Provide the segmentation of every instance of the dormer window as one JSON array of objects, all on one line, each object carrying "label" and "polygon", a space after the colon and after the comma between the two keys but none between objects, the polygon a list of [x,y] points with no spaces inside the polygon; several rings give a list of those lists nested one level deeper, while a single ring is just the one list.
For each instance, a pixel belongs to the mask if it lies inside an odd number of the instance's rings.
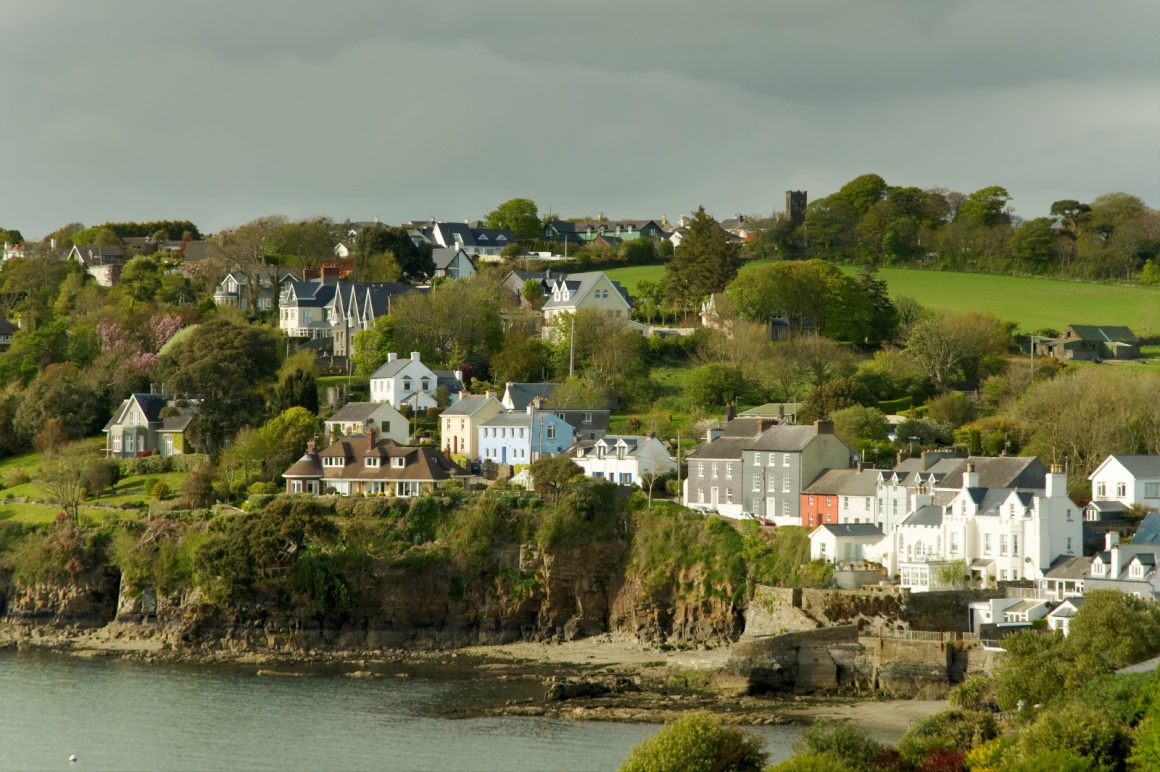
[{"label": "dormer window", "polygon": [[412,381],[408,378],[409,379],[404,379],[403,383],[403,387],[404,391],[410,391],[412,388]]},{"label": "dormer window", "polygon": [[397,469],[404,468],[405,464],[405,457],[391,457],[391,467]]},{"label": "dormer window", "polygon": [[1097,560],[1092,562],[1092,572],[1093,576],[1103,576],[1105,573],[1105,565],[1101,560]]},{"label": "dormer window", "polygon": [[[619,447],[617,450],[617,457],[622,460],[626,458],[627,450],[625,447]],[[714,471],[716,471],[715,466],[714,464]]]},{"label": "dormer window", "polygon": [[585,455],[583,449],[577,449],[576,452],[576,456],[577,458],[581,458]]},{"label": "dormer window", "polygon": [[1129,569],[1129,574],[1131,578],[1143,578],[1144,573],[1142,564],[1138,561],[1133,561]]},{"label": "dormer window", "polygon": [[372,456],[365,457],[365,466],[368,468],[379,468],[380,464],[380,458]]},{"label": "dormer window", "polygon": [[597,458],[602,460],[605,456],[606,447],[600,444],[597,448]]},{"label": "dormer window", "polygon": [[423,391],[430,391],[430,383],[429,379],[424,378],[421,382],[421,387]]}]

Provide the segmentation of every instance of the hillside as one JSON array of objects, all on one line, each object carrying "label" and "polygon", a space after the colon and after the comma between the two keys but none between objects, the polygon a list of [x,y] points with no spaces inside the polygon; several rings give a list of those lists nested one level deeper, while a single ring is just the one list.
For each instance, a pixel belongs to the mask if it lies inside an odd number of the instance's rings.
[{"label": "hillside", "polygon": [[[1048,328],[1058,329],[1070,323],[1122,325],[1130,326],[1140,335],[1148,335],[1160,328],[1160,292],[1144,287],[1076,282],[1053,279],[893,268],[884,268],[878,273],[888,283],[891,297],[910,296],[926,307],[956,312],[971,310],[991,313],[1003,319],[1018,322],[1021,330]],[[663,275],[663,265],[619,268],[607,271],[608,275],[633,292],[641,280],[655,281]],[[741,271],[751,270],[765,262],[759,261],[746,264]],[[845,267],[847,272],[855,272],[857,268]]]}]

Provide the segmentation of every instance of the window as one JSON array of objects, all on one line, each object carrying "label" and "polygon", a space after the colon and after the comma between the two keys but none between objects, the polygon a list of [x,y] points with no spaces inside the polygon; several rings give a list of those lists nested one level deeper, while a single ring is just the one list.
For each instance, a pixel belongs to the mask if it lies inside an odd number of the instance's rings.
[{"label": "window", "polygon": [[717,479],[719,475],[718,474],[718,462],[713,462],[711,466],[711,475],[713,479]]},{"label": "window", "polygon": [[733,495],[732,488],[726,488],[726,503],[731,504],[733,503]]},{"label": "window", "polygon": [[705,503],[705,496],[703,487],[698,487],[698,503]]},{"label": "window", "polygon": [[768,453],[768,465],[772,466],[776,465],[776,453]]},{"label": "window", "polygon": [[790,517],[790,504],[788,500],[782,500],[782,517]]},{"label": "window", "polygon": [[1008,540],[1007,535],[1001,534],[999,537],[999,554],[1002,556],[1006,556],[1008,553]]},{"label": "window", "polygon": [[791,460],[791,455],[787,453],[788,454],[783,454],[783,466],[790,466]]},{"label": "window", "polygon": [[1133,561],[1130,567],[1129,574],[1131,578],[1143,578],[1143,565],[1137,561]]},{"label": "window", "polygon": [[141,422],[141,415],[137,410],[132,410],[130,416],[130,424],[137,427]]},{"label": "window", "polygon": [[582,413],[582,423],[592,423],[592,413]]},{"label": "window", "polygon": [[368,468],[379,468],[379,457],[365,457],[365,466]]},{"label": "window", "polygon": [[958,553],[958,533],[952,530],[948,535],[948,548],[951,555],[954,555]]},{"label": "window", "polygon": [[1014,518],[1015,516],[1015,507],[1014,503],[1010,503],[1012,504],[1009,504],[1009,509],[1008,513],[1009,517]]},{"label": "window", "polygon": [[898,503],[897,499],[891,499],[892,509],[892,515],[898,515]]},{"label": "window", "polygon": [[423,391],[430,391],[430,383],[429,379],[424,378],[421,382],[421,387]]},{"label": "window", "polygon": [[849,497],[843,497],[843,509],[849,510]]},{"label": "window", "polygon": [[1160,482],[1154,482],[1148,483],[1147,481],[1144,485],[1144,497],[1150,499],[1160,498]]},{"label": "window", "polygon": [[120,435],[112,437],[112,448],[113,452],[117,453],[121,452],[122,444],[122,439]]},{"label": "window", "polygon": [[626,447],[621,446],[617,448],[617,458],[621,460],[626,458],[627,451]]},{"label": "window", "polygon": [[759,474],[755,474],[753,478],[753,483],[752,490],[757,492],[761,491],[761,479]]},{"label": "window", "polygon": [[299,480],[291,480],[291,493],[302,493],[302,482]]},{"label": "window", "polygon": [[599,445],[596,447],[597,453],[597,458],[602,460],[605,456],[605,451],[606,449],[604,445]]},{"label": "window", "polygon": [[773,492],[777,491],[777,480],[776,475],[770,473],[768,476],[768,482],[767,487],[768,491]]},{"label": "window", "polygon": [[791,492],[791,480],[789,475],[784,475],[782,479],[782,492]]},{"label": "window", "polygon": [[1105,573],[1105,564],[1101,560],[1097,560],[1092,562],[1092,574],[1095,576],[1103,576]]},{"label": "window", "polygon": [[1018,535],[1012,535],[1012,556],[1019,556],[1019,539]]},{"label": "window", "polygon": [[1072,511],[1069,507],[1066,511],[1066,518],[1068,522],[1072,522]]},{"label": "window", "polygon": [[828,495],[826,497],[826,507],[828,508],[832,506],[832,497]]},{"label": "window", "polygon": [[984,534],[983,549],[984,554],[987,555],[991,554],[991,534],[988,533]]},{"label": "window", "polygon": [[404,379],[403,384],[403,390],[408,392],[411,391],[412,385],[412,381],[408,378],[409,379]]},{"label": "window", "polygon": [[519,428],[519,438],[522,439],[525,437],[525,431],[523,427]]},{"label": "window", "polygon": [[1122,482],[1116,482],[1116,497],[1126,497],[1126,483]]},{"label": "window", "polygon": [[1096,488],[1098,497],[1106,497],[1106,483],[1102,482],[1098,482]]},{"label": "window", "polygon": [[162,438],[163,446],[162,454],[165,455],[170,456],[174,454],[174,442],[172,434],[164,434]]},{"label": "window", "polygon": [[725,466],[725,479],[732,479],[733,475],[733,466],[732,462],[727,462]]},{"label": "window", "polygon": [[553,423],[546,426],[545,436],[546,434],[546,439],[553,440],[556,438],[556,427]]},{"label": "window", "polygon": [[403,468],[405,465],[405,458],[401,457],[391,457],[391,468]]},{"label": "window", "polygon": [[704,479],[705,475],[705,466],[704,462],[698,462],[697,466],[698,476]]},{"label": "window", "polygon": [[1067,540],[1067,551],[1070,555],[1073,551],[1072,541],[1072,537],[1068,537]]},{"label": "window", "polygon": [[808,504],[813,506],[814,502],[814,497],[811,493],[809,496],[808,494]]}]

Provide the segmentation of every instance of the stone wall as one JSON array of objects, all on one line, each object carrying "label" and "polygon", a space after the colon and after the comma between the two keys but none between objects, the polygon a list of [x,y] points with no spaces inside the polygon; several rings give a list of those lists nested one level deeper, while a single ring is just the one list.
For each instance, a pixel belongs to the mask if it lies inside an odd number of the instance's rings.
[{"label": "stone wall", "polygon": [[754,589],[754,594],[745,611],[744,636],[750,637],[780,635],[789,632],[814,629],[821,626],[819,622],[802,611],[803,590],[799,588],[778,588],[759,585]]}]

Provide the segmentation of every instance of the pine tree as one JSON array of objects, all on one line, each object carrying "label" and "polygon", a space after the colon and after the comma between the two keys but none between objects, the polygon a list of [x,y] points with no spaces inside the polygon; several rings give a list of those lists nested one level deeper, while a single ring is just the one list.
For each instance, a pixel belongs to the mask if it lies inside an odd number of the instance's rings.
[{"label": "pine tree", "polygon": [[669,298],[673,305],[688,309],[696,306],[713,293],[722,291],[729,282],[736,277],[741,262],[739,248],[713,218],[706,213],[703,207],[699,207],[689,224],[687,231],[666,268],[665,284]]}]

